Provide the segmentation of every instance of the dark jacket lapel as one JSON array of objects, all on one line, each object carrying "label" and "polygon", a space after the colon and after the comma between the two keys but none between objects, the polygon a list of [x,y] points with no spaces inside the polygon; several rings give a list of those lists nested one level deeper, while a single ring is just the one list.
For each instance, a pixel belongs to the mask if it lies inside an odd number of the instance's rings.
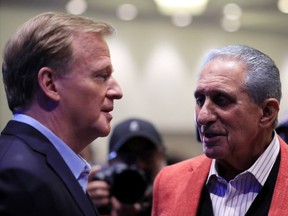
[{"label": "dark jacket lapel", "polygon": [[97,215],[97,214],[93,206],[89,200],[71,171],[59,153],[50,141],[41,133],[37,130],[31,126],[27,124],[15,121],[9,121],[7,125],[2,132],[3,134],[7,134],[15,136],[24,141],[29,146],[34,150],[46,156],[48,164],[54,171],[62,180],[68,191],[70,191],[71,195],[76,201],[76,202],[82,210],[85,215]]}]

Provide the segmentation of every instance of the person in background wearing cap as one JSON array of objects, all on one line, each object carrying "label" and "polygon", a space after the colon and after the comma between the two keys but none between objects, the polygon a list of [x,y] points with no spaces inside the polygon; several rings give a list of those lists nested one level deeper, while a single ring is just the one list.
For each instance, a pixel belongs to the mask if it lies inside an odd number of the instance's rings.
[{"label": "person in background wearing cap", "polygon": [[112,206],[111,211],[108,215],[121,216],[138,216],[151,215],[153,183],[155,177],[162,167],[163,168],[166,164],[166,157],[165,148],[161,136],[152,123],[145,120],[137,118],[131,118],[117,124],[112,131],[109,143],[109,151],[108,160],[109,166],[121,162],[126,164],[129,166],[136,166],[139,170],[143,170],[147,179],[148,185],[143,198],[139,202],[131,204],[126,204],[122,203],[110,194],[110,185],[104,181],[93,180],[93,176],[95,172],[99,171],[100,167],[96,165],[92,169],[90,176],[90,180],[88,184],[87,190],[92,199],[95,206],[99,209],[110,204]]}]

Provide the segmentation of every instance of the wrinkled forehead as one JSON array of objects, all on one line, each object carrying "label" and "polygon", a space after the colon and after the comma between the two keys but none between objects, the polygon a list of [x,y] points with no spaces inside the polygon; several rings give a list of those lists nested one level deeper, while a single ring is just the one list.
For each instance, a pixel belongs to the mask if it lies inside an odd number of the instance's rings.
[{"label": "wrinkled forehead", "polygon": [[207,80],[211,79],[212,82],[216,78],[219,82],[220,81],[227,79],[233,81],[231,82],[238,81],[240,79],[244,82],[245,77],[246,79],[247,73],[247,68],[245,64],[241,61],[236,59],[230,58],[219,58],[221,57],[214,59],[205,64],[201,70],[198,76],[198,82],[202,80]]},{"label": "wrinkled forehead", "polygon": [[204,66],[199,74],[198,79],[196,85],[196,92],[206,92],[218,90],[236,91],[237,89],[244,90],[244,85],[247,73],[245,64],[238,60],[232,59],[228,59],[218,58],[210,61]]}]

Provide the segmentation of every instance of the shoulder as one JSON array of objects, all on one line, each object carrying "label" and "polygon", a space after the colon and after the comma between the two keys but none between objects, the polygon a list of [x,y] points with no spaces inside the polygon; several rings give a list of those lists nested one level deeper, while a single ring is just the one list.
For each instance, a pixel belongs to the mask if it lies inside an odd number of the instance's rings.
[{"label": "shoulder", "polygon": [[9,164],[12,166],[17,166],[22,167],[20,166],[26,167],[27,163],[33,165],[35,161],[33,161],[33,158],[36,159],[35,156],[37,153],[31,149],[29,145],[23,140],[16,137],[15,136],[1,135],[0,140],[0,158],[1,164],[0,168],[4,164]]},{"label": "shoulder", "polygon": [[37,175],[41,178],[44,171],[50,168],[48,168],[46,155],[45,155],[44,151],[39,151],[32,147],[32,145],[42,147],[42,140],[33,138],[33,134],[29,133],[25,133],[21,131],[17,134],[14,127],[12,131],[11,126],[5,128],[0,137],[0,172],[4,174],[5,173],[14,173],[14,175],[18,175],[25,176],[27,173],[27,179],[32,173]]},{"label": "shoulder", "polygon": [[184,196],[181,195],[187,194],[187,188],[191,188],[195,193],[201,193],[201,189],[209,172],[210,165],[212,160],[207,157],[203,154],[194,158],[182,161],[175,164],[171,165],[165,167],[159,172],[154,181],[153,190],[153,202],[155,207],[155,211],[168,211],[164,206],[164,209],[162,203],[163,198],[168,203],[181,203]]},{"label": "shoulder", "polygon": [[196,157],[179,162],[172,165],[167,166],[162,169],[157,176],[158,180],[163,179],[174,179],[177,181],[178,179],[185,178],[185,176],[189,176],[194,173],[202,170],[208,170],[210,166],[212,160],[208,158],[203,154]]},{"label": "shoulder", "polygon": [[186,172],[192,171],[192,170],[197,168],[200,165],[206,160],[210,160],[203,154],[200,155],[183,161],[181,161],[179,162],[165,167],[165,172],[173,172],[175,170],[180,171],[178,170],[184,171],[188,171]]},{"label": "shoulder", "polygon": [[27,163],[29,160],[27,161],[27,156],[32,154],[31,149],[24,141],[14,136],[6,135],[1,135],[0,140],[0,156],[1,166],[5,163],[9,163],[11,164],[15,163],[23,166],[23,162]]}]

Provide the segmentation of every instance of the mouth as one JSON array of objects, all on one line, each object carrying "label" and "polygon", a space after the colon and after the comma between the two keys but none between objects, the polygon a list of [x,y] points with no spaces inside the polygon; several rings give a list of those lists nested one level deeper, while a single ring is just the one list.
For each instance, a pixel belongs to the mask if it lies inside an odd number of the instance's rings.
[{"label": "mouth", "polygon": [[218,144],[216,143],[219,143],[221,138],[224,136],[222,135],[211,133],[203,133],[205,134],[201,134],[202,139],[202,143],[206,145],[213,146]]},{"label": "mouth", "polygon": [[213,133],[202,133],[202,136],[205,137],[209,138],[213,138],[221,136],[223,136],[223,134]]},{"label": "mouth", "polygon": [[112,104],[111,106],[106,105],[108,106],[103,106],[101,110],[103,112],[109,113],[113,111],[114,108]]},{"label": "mouth", "polygon": [[213,129],[213,131],[210,129],[206,129],[203,127],[200,128],[200,132],[202,139],[202,141],[206,143],[210,143],[218,141],[218,139],[223,138],[221,137],[226,136],[225,133],[222,133],[218,131],[214,131]]},{"label": "mouth", "polygon": [[104,113],[104,114],[109,121],[111,121],[113,117],[112,118],[111,112],[113,111],[113,107],[106,107],[108,108],[104,108],[100,111],[103,113]]}]

